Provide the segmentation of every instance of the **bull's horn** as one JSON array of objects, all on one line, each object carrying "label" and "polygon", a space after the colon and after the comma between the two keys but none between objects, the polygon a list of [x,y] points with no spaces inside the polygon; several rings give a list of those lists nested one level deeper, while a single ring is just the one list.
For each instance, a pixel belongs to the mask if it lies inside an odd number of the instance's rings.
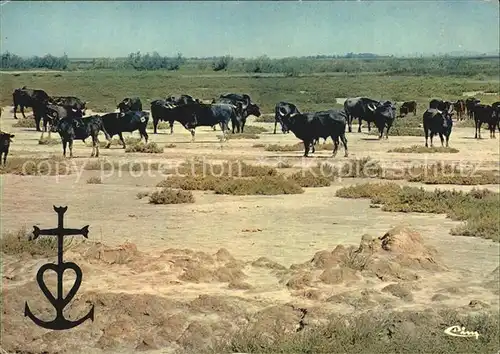
[{"label": "bull's horn", "polygon": [[373,111],[371,112],[375,111],[375,108],[377,108],[373,106],[372,108],[372,104],[371,103],[367,105],[367,108],[371,110],[369,111]]},{"label": "bull's horn", "polygon": [[285,112],[287,111],[282,109],[284,108],[280,106],[278,109],[278,111],[280,115],[281,116],[285,116],[287,112]]}]

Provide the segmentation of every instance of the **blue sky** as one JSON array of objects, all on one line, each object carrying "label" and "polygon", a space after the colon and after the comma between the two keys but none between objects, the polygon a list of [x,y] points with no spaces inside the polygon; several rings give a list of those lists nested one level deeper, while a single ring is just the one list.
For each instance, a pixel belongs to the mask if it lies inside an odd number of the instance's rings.
[{"label": "blue sky", "polygon": [[399,1],[205,1],[123,1],[51,2],[3,1],[0,10],[1,52],[8,51],[22,56],[66,53],[71,57],[119,57],[135,51],[148,52],[156,51],[163,55],[174,55],[179,52],[188,57],[218,56],[228,54],[237,57],[256,57],[264,54],[273,57],[369,52],[379,54],[407,55],[417,53],[445,53],[463,51],[495,53],[499,51],[499,6],[496,0]]}]

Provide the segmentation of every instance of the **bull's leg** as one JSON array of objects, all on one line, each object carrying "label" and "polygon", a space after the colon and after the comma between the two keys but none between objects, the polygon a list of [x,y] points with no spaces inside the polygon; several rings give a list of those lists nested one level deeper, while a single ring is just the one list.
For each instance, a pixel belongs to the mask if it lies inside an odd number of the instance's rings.
[{"label": "bull's leg", "polygon": [[430,136],[430,145],[432,149],[433,146],[433,138],[435,133],[431,131]]},{"label": "bull's leg", "polygon": [[346,132],[342,132],[342,135],[341,133],[340,138],[343,144],[345,151],[344,157],[348,157],[347,138],[346,140],[345,133]]},{"label": "bull's leg", "polygon": [[339,137],[337,136],[331,136],[334,143],[333,153],[332,156],[335,157],[338,151],[339,141]]},{"label": "bull's leg", "polygon": [[112,140],[112,137],[109,135],[105,134],[105,138],[107,141],[107,143],[105,147],[106,149],[110,148]]},{"label": "bull's leg", "polygon": [[379,140],[382,139],[383,135],[384,128],[383,126],[378,128],[379,132],[379,136],[378,138]]},{"label": "bull's leg", "polygon": [[425,126],[424,128],[425,142],[425,147],[428,147],[428,130]]},{"label": "bull's leg", "polygon": [[450,147],[449,146],[449,139],[451,132],[449,132],[445,135],[446,141],[446,148]]},{"label": "bull's leg", "polygon": [[368,130],[370,133],[371,129],[371,124],[372,123],[368,122]]},{"label": "bull's leg", "polygon": [[74,157],[73,156],[73,140],[72,138],[69,142],[70,158]]},{"label": "bull's leg", "polygon": [[361,128],[362,120],[360,116],[358,119],[359,125],[358,129],[358,133],[361,133]]},{"label": "bull's leg", "polygon": [[144,136],[145,141],[146,145],[148,141],[148,135],[146,131],[146,127],[145,126],[139,129],[140,136],[141,140]]},{"label": "bull's leg", "polygon": [[441,142],[441,146],[444,147],[444,140],[443,133],[439,133],[439,135]]},{"label": "bull's leg", "polygon": [[97,134],[93,134],[92,137],[92,142],[93,148],[92,152],[91,157],[99,157],[99,140]]},{"label": "bull's leg", "polygon": [[62,140],[63,150],[63,156],[66,157],[66,154],[67,140],[65,139]]},{"label": "bull's leg", "polygon": [[245,118],[242,122],[241,127],[241,133],[244,133],[244,127],[246,123],[246,119]]},{"label": "bull's leg", "polygon": [[121,132],[119,133],[118,133],[120,141],[121,141],[123,149],[127,148],[126,147],[126,144],[125,143]]},{"label": "bull's leg", "polygon": [[24,106],[22,105],[20,105],[20,108],[23,118],[26,118],[24,111]]},{"label": "bull's leg", "polygon": [[305,151],[304,153],[304,157],[310,157],[308,156],[310,145],[311,145],[311,141],[306,141],[304,140],[303,142]]},{"label": "bull's leg", "polygon": [[37,115],[35,115],[35,121],[36,127],[36,131],[41,131],[40,125],[41,117],[40,117]]},{"label": "bull's leg", "polygon": [[386,135],[386,139],[388,139],[389,131],[392,126],[392,122],[391,122],[387,124]]},{"label": "bull's leg", "polygon": [[157,134],[157,127],[159,120],[160,119],[153,119],[153,122],[154,134]]},{"label": "bull's leg", "polygon": [[14,104],[14,119],[18,119],[16,115],[18,105]]},{"label": "bull's leg", "polygon": [[174,121],[172,120],[173,121],[169,121],[170,133],[172,136],[173,132],[173,127]]},{"label": "bull's leg", "polygon": [[[274,130],[273,134],[276,134],[276,132],[278,121],[276,120],[275,119]],[[283,131],[283,127],[282,130],[283,134],[284,132]]]},{"label": "bull's leg", "polygon": [[231,129],[233,135],[235,133],[235,129],[237,124],[236,120],[232,120],[232,127]]},{"label": "bull's leg", "polygon": [[227,139],[226,134],[229,129],[228,124],[227,124],[224,122],[220,122],[219,125],[222,132],[222,141],[226,141]]},{"label": "bull's leg", "polygon": [[91,157],[94,157],[95,155],[95,153],[96,139],[92,134],[92,148]]},{"label": "bull's leg", "polygon": [[195,128],[191,128],[190,131],[190,132],[192,136],[191,142],[194,142],[195,140]]}]

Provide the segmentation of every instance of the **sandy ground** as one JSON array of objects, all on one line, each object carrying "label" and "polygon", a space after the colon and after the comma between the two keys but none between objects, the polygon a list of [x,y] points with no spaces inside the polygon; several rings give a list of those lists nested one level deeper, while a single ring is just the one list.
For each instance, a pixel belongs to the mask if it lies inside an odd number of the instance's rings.
[{"label": "sandy ground", "polygon": [[[267,316],[290,313],[290,322],[295,324],[301,319],[297,307],[304,306],[319,311],[314,319],[329,311],[353,312],[390,303],[392,308],[461,307],[477,301],[498,312],[498,288],[486,279],[499,266],[499,244],[483,239],[450,235],[450,229],[458,225],[443,215],[391,213],[370,207],[368,200],[350,200],[335,197],[335,190],[363,180],[345,179],[325,188],[307,188],[304,194],[275,196],[222,196],[207,192],[194,192],[196,203],[184,205],[154,205],[136,197],[138,192],[149,192],[165,177],[158,171],[138,173],[134,176],[124,172],[83,170],[82,166],[90,161],[91,148],[75,141],[74,174],[55,177],[1,176],[2,186],[1,218],[3,232],[31,226],[54,227],[57,219],[51,205],[68,205],[65,224],[70,227],[90,226],[89,240],[104,243],[84,252],[74,251],[72,260],[83,265],[84,282],[77,298],[77,316],[81,316],[89,306],[85,301],[96,303],[109,314],[78,332],[86,338],[85,351],[125,352],[137,349],[194,350],[211,338],[219,337],[238,324],[230,324],[231,317],[241,319],[241,326],[252,322],[249,318],[271,310]],[[190,157],[203,157],[209,160],[241,159],[247,162],[273,165],[284,160],[297,167],[315,165],[317,161],[343,161],[343,148],[333,160],[329,151],[318,151],[309,159],[301,158],[302,152],[268,152],[251,146],[255,144],[294,144],[298,142],[294,135],[272,134],[272,124],[256,123],[250,118],[248,124],[266,127],[271,131],[260,135],[260,139],[241,139],[220,143],[210,128],[197,129],[196,142],[191,143],[189,133],[176,123],[173,136],[164,130],[155,135],[150,132],[150,140],[162,145],[173,144],[177,145],[155,155],[127,153],[117,146],[101,150],[101,157],[122,161],[144,161],[179,162]],[[436,250],[439,267],[410,268],[419,277],[390,273],[387,277],[343,274],[332,282],[318,277],[320,266],[305,269],[291,265],[308,263],[318,251],[331,251],[339,245],[359,247],[362,234],[381,238],[390,228],[406,225],[409,229],[398,234],[405,240],[415,232],[419,244]],[[7,256],[3,260],[4,300],[8,308],[3,317],[4,347],[9,350],[39,348],[52,353],[59,344],[62,352],[74,352],[75,334],[51,334],[36,327],[22,316],[23,302],[27,299],[36,308],[43,308],[34,297],[33,291],[44,301],[34,281],[36,270],[45,260]],[[421,137],[393,137],[381,141],[367,134],[351,133],[347,134],[350,158],[370,156],[389,167],[444,161],[478,165],[482,168],[499,170],[499,147],[497,139],[489,139],[486,130],[482,140],[475,140],[473,128],[454,128],[449,145],[461,151],[455,154],[413,154],[387,153],[388,149],[424,143]],[[10,157],[62,155],[61,145],[47,146],[38,145],[39,134],[32,129],[12,128],[14,121],[8,107],[3,109],[1,129],[15,134]],[[132,338],[113,332],[118,326],[124,332],[130,325],[125,318],[114,318],[114,310],[125,307],[130,321],[135,321],[139,315],[129,313],[137,307],[170,315],[153,324],[143,320]],[[369,288],[379,294],[359,308],[342,301],[332,301],[331,297],[347,291],[354,292]],[[176,335],[151,334],[147,328],[170,321],[175,314],[181,316]],[[403,299],[381,290],[388,284],[411,282],[412,300]],[[470,190],[473,186],[423,186],[423,188]],[[94,185],[85,183],[90,176],[102,176],[103,184]],[[413,249],[407,249],[408,257],[427,259]],[[26,333],[20,342],[12,333]],[[445,293],[440,302],[433,295]],[[498,192],[499,185],[485,186]]]}]

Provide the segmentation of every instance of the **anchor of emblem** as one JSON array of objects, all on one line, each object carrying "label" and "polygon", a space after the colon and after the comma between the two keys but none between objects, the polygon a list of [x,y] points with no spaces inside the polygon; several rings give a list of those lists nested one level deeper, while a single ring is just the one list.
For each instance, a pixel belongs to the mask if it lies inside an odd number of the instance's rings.
[{"label": "anchor of emblem", "polygon": [[[55,330],[64,330],[74,328],[89,319],[94,321],[94,304],[87,315],[75,321],[71,321],[65,318],[63,312],[64,308],[70,303],[80,287],[82,280],[82,270],[78,265],[72,262],[63,262],[63,242],[65,236],[82,235],[88,239],[88,225],[80,229],[65,229],[63,225],[64,215],[68,207],[53,207],[58,215],[58,227],[53,229],[48,229],[42,230],[35,225],[32,240],[37,239],[40,235],[53,236],[57,236],[58,246],[58,260],[57,264],[51,263],[47,263],[41,266],[36,275],[36,279],[44,295],[56,310],[56,316],[54,320],[50,321],[44,321],[34,316],[29,307],[27,301],[25,304],[24,315],[29,317],[34,323],[43,328]],[[45,271],[54,271],[57,275],[57,297],[55,297],[47,287],[43,278]],[[74,270],[76,277],[75,282],[73,286],[65,297],[63,295],[63,275],[66,270]]]}]

